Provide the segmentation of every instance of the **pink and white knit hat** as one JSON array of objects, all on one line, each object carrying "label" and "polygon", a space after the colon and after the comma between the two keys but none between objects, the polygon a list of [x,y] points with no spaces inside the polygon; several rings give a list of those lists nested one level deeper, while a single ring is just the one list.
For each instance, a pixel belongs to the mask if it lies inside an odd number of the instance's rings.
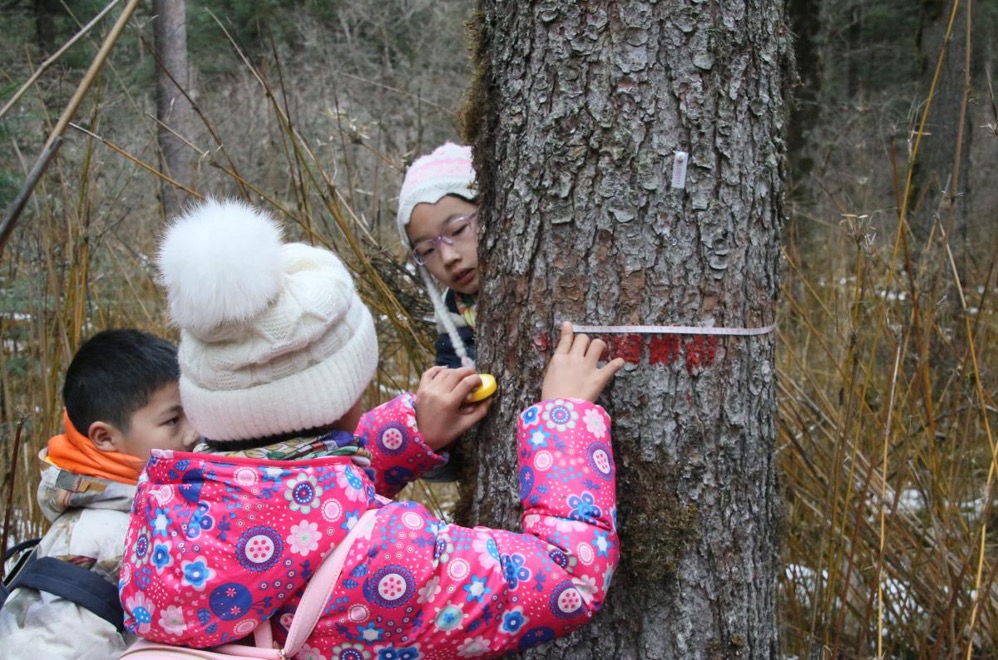
[{"label": "pink and white knit hat", "polygon": [[[406,172],[400,192],[397,225],[402,243],[408,248],[412,248],[406,230],[416,205],[420,203],[435,204],[448,194],[456,195],[469,201],[474,201],[477,196],[475,183],[476,175],[473,165],[471,147],[447,142],[430,153],[415,160]],[[465,365],[474,366],[456,328],[455,320],[447,309],[442,296],[433,279],[424,266],[416,265],[417,270],[423,280],[434,308],[438,326],[448,333],[456,353]]]},{"label": "pink and white knit hat", "polygon": [[447,142],[430,153],[415,160],[406,172],[400,192],[397,224],[402,244],[411,248],[406,230],[415,206],[420,203],[434,204],[448,194],[456,195],[470,201],[476,198],[475,182],[476,174],[473,165],[471,148]]}]

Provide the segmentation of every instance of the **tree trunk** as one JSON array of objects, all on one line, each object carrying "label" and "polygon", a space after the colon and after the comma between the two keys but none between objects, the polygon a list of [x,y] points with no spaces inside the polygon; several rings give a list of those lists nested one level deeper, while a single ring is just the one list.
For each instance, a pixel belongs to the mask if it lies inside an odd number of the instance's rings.
[{"label": "tree trunk", "polygon": [[[185,0],[153,0],[155,52],[159,66],[157,80],[157,114],[160,124],[158,131],[161,166],[165,174],[175,181],[189,188],[193,186],[193,173],[189,148],[180,136],[191,138],[193,125],[193,108],[183,92],[190,93],[187,56]],[[188,194],[167,181],[162,181],[160,186],[164,213],[169,218],[181,211]]]},{"label": "tree trunk", "polygon": [[[559,320],[593,324],[660,324],[758,328],[773,323],[778,286],[783,183],[784,86],[790,56],[783,4],[759,0],[742,3],[655,1],[481,0],[477,35],[477,71],[469,105],[483,213],[482,257],[484,284],[480,299],[479,367],[498,376],[500,394],[473,447],[479,474],[466,495],[464,515],[471,522],[511,527],[518,524],[516,462],[510,437],[518,413],[536,398]],[[723,337],[634,334],[610,336],[614,351],[630,361],[602,400],[613,417],[623,561],[612,585],[609,606],[588,627],[527,655],[548,658],[773,658],[777,656],[776,599],[778,493],[775,472],[774,336]],[[677,151],[690,153],[685,189],[672,187],[673,160]]]},{"label": "tree trunk", "polygon": [[791,188],[787,193],[795,200],[807,203],[813,202],[812,184],[809,180],[814,166],[814,154],[817,147],[811,139],[814,130],[819,124],[821,113],[822,85],[824,74],[821,58],[822,4],[821,0],[787,0],[788,17],[794,32],[794,54],[797,76],[794,92],[793,106],[789,119],[787,133],[787,146],[789,161],[789,177]]},{"label": "tree trunk", "polygon": [[[918,41],[923,95],[927,97],[934,77],[940,52],[944,54],[915,166],[911,224],[916,235],[922,241],[926,240],[933,223],[938,217],[961,257],[965,251],[970,172],[970,151],[973,132],[969,112],[961,112],[964,102],[968,42],[966,29],[968,4],[962,3],[957,12],[948,41],[946,37],[951,15],[952,3],[944,0],[925,0],[921,3],[923,12]],[[922,118],[920,110],[915,119]]]},{"label": "tree trunk", "polygon": [[40,53],[44,56],[51,54],[56,49],[56,41],[55,14],[62,9],[56,0],[34,0],[33,4],[36,33],[36,38]]},{"label": "tree trunk", "polygon": [[849,7],[848,19],[849,17],[848,27],[845,32],[847,44],[846,99],[853,100],[859,98],[863,90],[864,82],[861,75],[861,62],[859,53],[863,51],[863,36],[864,0],[860,0]]}]

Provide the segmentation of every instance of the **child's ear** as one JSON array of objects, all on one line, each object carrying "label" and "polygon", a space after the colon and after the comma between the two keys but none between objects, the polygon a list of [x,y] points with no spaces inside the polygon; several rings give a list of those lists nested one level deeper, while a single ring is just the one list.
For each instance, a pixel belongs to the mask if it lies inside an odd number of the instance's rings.
[{"label": "child's ear", "polygon": [[100,421],[96,421],[91,424],[88,431],[88,436],[98,450],[107,452],[118,451],[117,447],[119,432],[114,426],[108,423]]}]

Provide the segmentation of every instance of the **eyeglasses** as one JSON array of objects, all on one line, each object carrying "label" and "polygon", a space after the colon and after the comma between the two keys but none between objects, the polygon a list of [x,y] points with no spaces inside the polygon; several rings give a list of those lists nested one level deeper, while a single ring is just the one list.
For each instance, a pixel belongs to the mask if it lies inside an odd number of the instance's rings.
[{"label": "eyeglasses", "polygon": [[476,235],[478,210],[467,215],[452,219],[443,226],[440,234],[435,237],[422,240],[415,244],[410,254],[414,262],[421,266],[432,260],[440,258],[439,246],[441,242],[451,246],[457,243],[467,243],[475,240]]}]

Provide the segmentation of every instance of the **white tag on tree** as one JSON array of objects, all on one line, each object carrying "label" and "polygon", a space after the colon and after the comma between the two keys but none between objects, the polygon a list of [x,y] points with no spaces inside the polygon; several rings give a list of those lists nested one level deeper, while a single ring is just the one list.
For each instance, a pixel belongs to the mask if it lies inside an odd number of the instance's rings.
[{"label": "white tag on tree", "polygon": [[684,189],[685,185],[688,162],[688,152],[677,151],[675,153],[672,174],[672,188],[677,189]]}]

